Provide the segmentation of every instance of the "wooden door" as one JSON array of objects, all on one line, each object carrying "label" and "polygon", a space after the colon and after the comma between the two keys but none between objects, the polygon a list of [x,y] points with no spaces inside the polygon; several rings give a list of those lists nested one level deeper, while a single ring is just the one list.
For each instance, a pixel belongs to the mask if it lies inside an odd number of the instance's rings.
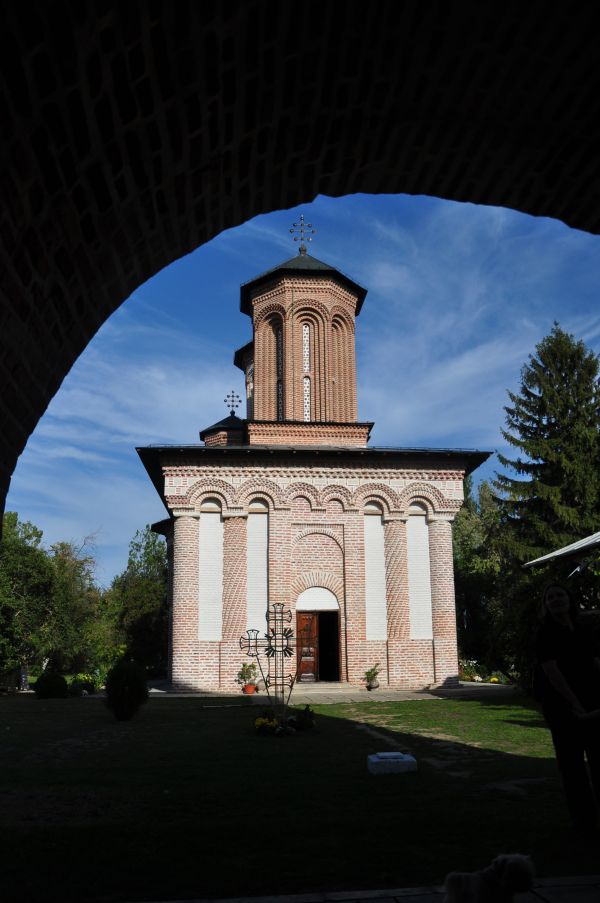
[{"label": "wooden door", "polygon": [[310,612],[297,612],[297,653],[298,679],[303,682],[313,682],[318,680],[318,613]]}]

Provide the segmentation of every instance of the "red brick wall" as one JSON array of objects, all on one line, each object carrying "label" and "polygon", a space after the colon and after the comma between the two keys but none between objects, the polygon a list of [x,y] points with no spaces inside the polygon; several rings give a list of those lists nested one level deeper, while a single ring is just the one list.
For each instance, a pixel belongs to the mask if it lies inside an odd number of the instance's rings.
[{"label": "red brick wall", "polygon": [[[189,512],[175,518],[173,605],[173,681],[177,688],[235,689],[235,676],[244,657],[239,648],[239,637],[245,632],[246,554],[246,513],[252,497],[258,495],[269,501],[269,602],[281,602],[293,611],[300,592],[311,586],[325,586],[335,594],[340,607],[341,679],[360,685],[364,671],[379,661],[382,668],[380,683],[398,687],[418,687],[455,680],[457,673],[456,633],[453,589],[451,520],[458,507],[457,488],[461,474],[431,469],[431,461],[424,461],[423,470],[408,473],[388,467],[385,471],[331,466],[301,471],[290,454],[289,465],[255,468],[234,464],[188,465],[180,469],[168,467],[173,493],[183,493],[182,480],[186,480]],[[224,529],[224,610],[222,642],[197,642],[198,580],[198,523],[191,515],[204,496],[218,491],[226,515]],[[425,498],[429,507],[433,641],[409,639],[405,517],[412,497]],[[366,641],[365,626],[364,506],[370,498],[380,501],[384,514],[388,641]]]},{"label": "red brick wall", "polygon": [[198,620],[198,549],[199,523],[197,518],[188,515],[175,518],[173,548],[173,613],[172,636],[172,681],[175,688],[184,690],[196,687],[206,678],[211,679],[214,675],[204,675],[204,665],[199,663]]},{"label": "red brick wall", "polygon": [[313,423],[294,422],[270,423],[255,421],[247,424],[248,444],[271,445],[306,445],[313,446],[318,445],[353,446],[366,446],[368,441],[371,428],[371,423],[342,424],[338,425]]},{"label": "red brick wall", "polygon": [[[354,326],[357,298],[334,278],[330,279],[286,276],[281,274],[270,283],[257,288],[252,299],[254,336],[254,419],[259,420],[277,420],[276,404],[277,362],[273,326],[280,323],[283,327],[285,420],[303,421],[303,382],[305,375],[311,379],[311,422],[332,421],[350,423],[357,419]],[[303,362],[303,323],[310,326],[310,368],[305,374]]]},{"label": "red brick wall", "polygon": [[434,642],[435,682],[441,684],[457,685],[458,679],[456,631],[456,620],[451,525],[448,520],[433,520],[429,525],[432,608],[432,621]]}]

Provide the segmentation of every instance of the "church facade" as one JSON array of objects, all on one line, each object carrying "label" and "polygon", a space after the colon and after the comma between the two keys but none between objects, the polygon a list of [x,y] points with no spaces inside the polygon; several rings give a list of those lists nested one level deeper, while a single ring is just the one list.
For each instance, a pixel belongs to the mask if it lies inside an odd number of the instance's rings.
[{"label": "church facade", "polygon": [[297,644],[297,668],[300,681],[340,681],[360,685],[364,671],[379,663],[381,685],[410,688],[456,683],[458,675],[451,524],[463,501],[463,478],[489,456],[484,452],[444,449],[376,448],[368,445],[372,423],[357,420],[355,324],[367,292],[339,271],[307,254],[303,244],[298,255],[242,286],[240,309],[252,320],[253,340],[235,352],[234,363],[245,373],[246,418],[231,415],[199,433],[203,445],[148,447],[137,450],[170,515],[154,528],[166,535],[171,575],[170,679],[178,690],[232,690],[243,659],[238,640],[250,628],[266,631],[266,606],[281,601],[292,613],[292,628],[303,640]]}]

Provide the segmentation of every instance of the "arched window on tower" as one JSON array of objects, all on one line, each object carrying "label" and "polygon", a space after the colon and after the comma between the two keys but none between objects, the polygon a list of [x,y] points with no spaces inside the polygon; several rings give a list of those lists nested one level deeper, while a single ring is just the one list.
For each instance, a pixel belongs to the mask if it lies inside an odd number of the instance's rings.
[{"label": "arched window on tower", "polygon": [[303,370],[307,375],[310,371],[310,328],[308,323],[303,323],[303,330],[302,338],[303,342]]},{"label": "arched window on tower", "polygon": [[311,354],[310,339],[310,327],[308,323],[302,323],[302,368],[304,375],[302,385],[302,403],[303,419],[307,424],[311,418],[310,391],[310,358]]},{"label": "arched window on tower", "polygon": [[277,421],[284,421],[283,375],[283,330],[281,324],[278,323],[275,328],[276,340],[276,357],[277,379],[276,397],[277,415]]}]

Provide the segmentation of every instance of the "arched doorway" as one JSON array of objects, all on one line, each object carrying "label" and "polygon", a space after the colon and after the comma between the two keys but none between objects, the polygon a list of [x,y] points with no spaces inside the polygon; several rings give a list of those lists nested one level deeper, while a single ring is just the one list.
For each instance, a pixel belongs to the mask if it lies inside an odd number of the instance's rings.
[{"label": "arched doorway", "polygon": [[299,680],[303,682],[330,681],[340,681],[340,631],[339,604],[335,595],[324,587],[316,586],[309,588],[299,595],[296,605],[297,654]]}]

